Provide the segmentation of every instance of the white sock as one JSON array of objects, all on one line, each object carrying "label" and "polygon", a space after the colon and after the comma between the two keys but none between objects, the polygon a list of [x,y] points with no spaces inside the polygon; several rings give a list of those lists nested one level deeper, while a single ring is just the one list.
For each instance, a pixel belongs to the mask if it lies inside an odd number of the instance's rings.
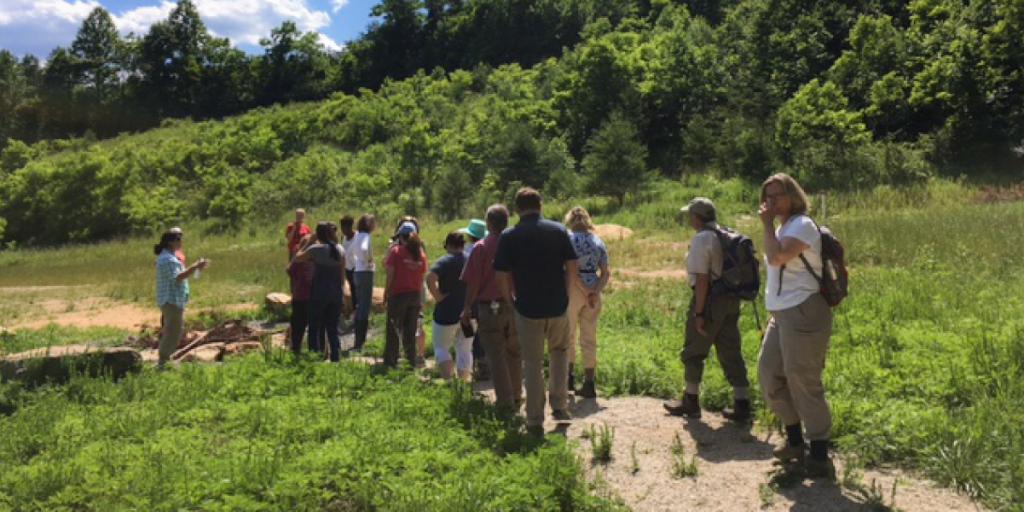
[{"label": "white sock", "polygon": [[749,400],[748,387],[733,387],[735,400]]},{"label": "white sock", "polygon": [[686,382],[685,394],[699,395],[700,391],[700,382],[693,383],[695,382]]}]

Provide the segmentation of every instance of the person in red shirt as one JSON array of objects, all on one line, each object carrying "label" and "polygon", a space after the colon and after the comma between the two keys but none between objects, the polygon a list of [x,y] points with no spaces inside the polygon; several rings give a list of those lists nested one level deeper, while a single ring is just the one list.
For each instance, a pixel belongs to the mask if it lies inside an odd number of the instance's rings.
[{"label": "person in red shirt", "polygon": [[300,241],[312,232],[308,226],[304,222],[306,214],[304,209],[299,208],[295,210],[295,222],[287,224],[285,236],[288,248],[288,257],[290,262],[297,252]]},{"label": "person in red shirt", "polygon": [[487,359],[497,408],[507,411],[516,411],[523,395],[522,364],[511,294],[504,295],[498,284],[494,264],[495,256],[501,235],[507,226],[510,215],[506,205],[496,204],[489,207],[486,212],[487,236],[475,244],[460,278],[466,285],[466,297],[462,314],[462,323],[471,323],[474,307],[477,311],[478,323],[477,331]]},{"label": "person in red shirt", "polygon": [[[299,261],[293,259],[286,270],[290,280],[292,298],[291,302],[292,312],[290,319],[291,331],[291,351],[297,355],[301,349],[302,340],[307,329],[309,317],[309,305],[314,269],[313,261]],[[312,235],[307,235],[301,239],[297,248],[300,252],[313,243]],[[310,350],[314,352],[315,348],[311,346]]]},{"label": "person in red shirt", "polygon": [[391,248],[385,261],[386,273],[385,301],[387,308],[387,328],[384,358],[384,365],[388,367],[397,367],[399,355],[399,339],[408,362],[415,367],[416,361],[416,343],[417,323],[422,307],[423,280],[428,268],[427,258],[415,226],[411,223],[403,223],[396,233],[398,243]]}]

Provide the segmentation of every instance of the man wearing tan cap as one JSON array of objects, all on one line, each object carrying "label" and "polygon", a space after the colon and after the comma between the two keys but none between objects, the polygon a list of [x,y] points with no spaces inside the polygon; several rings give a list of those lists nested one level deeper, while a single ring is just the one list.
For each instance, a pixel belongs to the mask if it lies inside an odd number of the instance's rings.
[{"label": "man wearing tan cap", "polygon": [[721,277],[724,257],[714,204],[707,198],[697,197],[681,210],[688,218],[689,223],[697,232],[690,244],[687,260],[688,279],[693,291],[687,318],[684,347],[680,354],[684,367],[685,391],[682,399],[665,402],[664,407],[670,414],[692,418],[700,418],[699,394],[705,361],[713,345],[724,373],[734,390],[735,408],[723,411],[723,416],[734,421],[747,421],[751,414],[748,392],[749,383],[741,349],[741,338],[738,326],[740,303],[738,298],[721,295],[711,296],[712,284]]}]

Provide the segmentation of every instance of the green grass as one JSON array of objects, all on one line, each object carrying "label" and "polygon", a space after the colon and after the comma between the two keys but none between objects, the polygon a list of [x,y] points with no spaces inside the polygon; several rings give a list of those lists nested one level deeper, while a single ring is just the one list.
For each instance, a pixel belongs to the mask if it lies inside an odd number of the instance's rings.
[{"label": "green grass", "polygon": [[[825,380],[834,415],[834,436],[841,450],[869,465],[896,464],[915,470],[976,497],[997,510],[1024,511],[1024,315],[1024,252],[1024,203],[976,204],[974,188],[961,183],[936,181],[923,187],[829,195],[827,222],[845,242],[851,264],[851,296],[838,311]],[[631,279],[632,286],[615,286],[606,298],[600,323],[598,383],[603,396],[629,394],[668,397],[681,393],[683,372],[678,353],[682,346],[685,307],[691,291],[681,282]],[[735,181],[689,178],[683,182],[659,184],[645,203],[618,209],[601,200],[584,200],[598,215],[595,221],[623,224],[638,232],[632,240],[609,242],[613,270],[682,267],[685,243],[693,234],[678,223],[677,209],[695,194],[710,196],[721,207],[725,224],[737,225],[761,245],[754,215],[758,188]],[[101,291],[148,304],[152,292],[151,239],[45,251],[0,252],[0,286],[86,284]],[[200,226],[187,227],[188,257],[210,256],[215,264],[193,288],[196,303],[211,306],[261,298],[266,291],[287,289],[283,269],[284,244],[277,225],[230,235],[204,235]],[[713,357],[709,359],[701,401],[712,410],[730,402],[730,389]],[[741,317],[745,359],[755,387],[759,334],[750,305],[745,303]],[[466,221],[438,224],[426,219],[423,232],[431,257],[437,257],[443,234]],[[218,369],[232,387],[243,386],[229,375],[251,385],[255,363],[246,361],[244,370]],[[106,402],[111,412],[133,409],[117,386],[95,383],[112,396]],[[77,456],[91,444],[82,439],[61,445],[66,457]],[[38,346],[47,339],[72,340],[71,333],[58,336],[26,335],[24,346]],[[222,433],[224,443],[241,443],[247,436],[235,431]],[[241,396],[218,395],[225,403],[210,408],[237,407]],[[557,217],[569,204],[550,204],[549,216]],[[399,387],[411,397],[437,391]],[[380,257],[391,220],[377,237]],[[145,374],[136,379],[162,381],[171,377]],[[313,218],[336,218],[335,213],[312,212]],[[0,297],[0,311],[18,306]],[[0,430],[8,427],[13,418],[0,418]],[[281,396],[301,394],[299,388],[288,388]],[[375,339],[369,351],[379,353],[380,339]],[[46,401],[66,391],[47,391]],[[41,414],[30,421],[45,422],[47,413]],[[124,428],[134,428],[135,419],[128,418]],[[30,407],[17,415],[33,415]],[[755,405],[764,410],[756,392]]]},{"label": "green grass", "polygon": [[68,328],[53,325],[39,330],[20,330],[0,333],[0,356],[39,348],[46,348],[51,346],[87,343],[99,346],[117,346],[123,342],[128,333],[119,329],[102,327],[84,329]]},{"label": "green grass", "polygon": [[76,379],[66,386],[2,396],[15,410],[0,421],[0,508],[28,510],[608,510],[616,506],[592,494],[572,449],[556,435],[539,444],[520,432],[520,424],[499,419],[491,407],[471,397],[468,388],[423,384],[410,374],[373,375],[369,367],[357,364],[332,365],[301,362],[279,354],[266,359],[257,355],[227,365],[190,365],[160,374],[150,369],[115,384],[99,379]]}]

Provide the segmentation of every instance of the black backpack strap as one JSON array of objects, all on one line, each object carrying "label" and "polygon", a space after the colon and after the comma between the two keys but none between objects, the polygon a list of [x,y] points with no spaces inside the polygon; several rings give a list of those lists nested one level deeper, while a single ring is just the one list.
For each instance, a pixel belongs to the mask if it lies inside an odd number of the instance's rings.
[{"label": "black backpack strap", "polygon": [[802,252],[799,256],[802,261],[807,269],[819,284],[819,286],[823,285],[823,281],[824,275],[820,276],[816,273],[814,271],[812,267]]}]

